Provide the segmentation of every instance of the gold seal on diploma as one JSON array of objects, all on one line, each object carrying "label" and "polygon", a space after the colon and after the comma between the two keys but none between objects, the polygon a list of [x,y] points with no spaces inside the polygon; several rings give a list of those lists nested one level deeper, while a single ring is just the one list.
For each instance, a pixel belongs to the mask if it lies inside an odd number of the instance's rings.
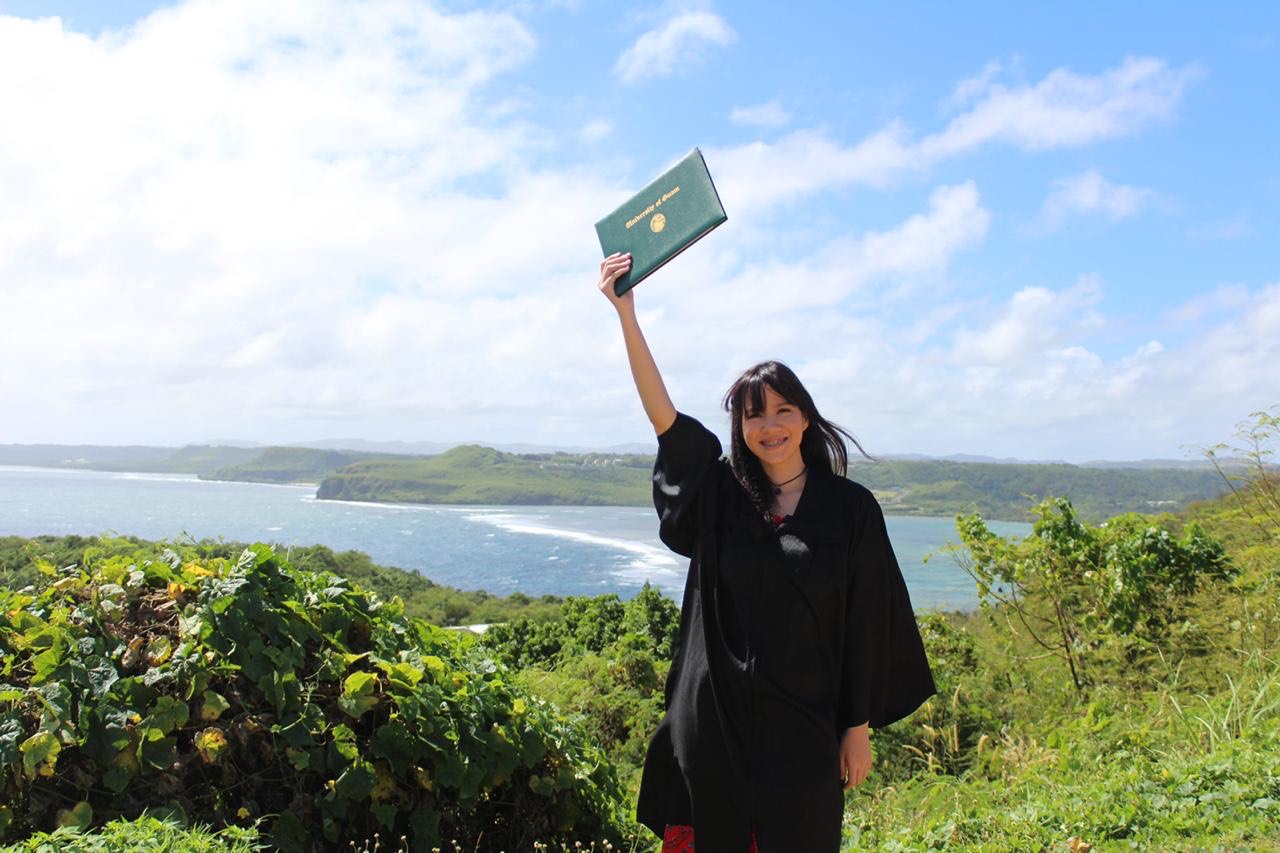
[{"label": "gold seal on diploma", "polygon": [[666,220],[665,215],[656,212],[650,220],[650,227],[653,233],[660,233],[665,228]]}]

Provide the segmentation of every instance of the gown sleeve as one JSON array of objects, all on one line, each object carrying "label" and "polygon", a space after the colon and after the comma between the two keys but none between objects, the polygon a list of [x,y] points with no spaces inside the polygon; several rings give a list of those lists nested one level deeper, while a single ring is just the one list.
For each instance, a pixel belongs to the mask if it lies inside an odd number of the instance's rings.
[{"label": "gown sleeve", "polygon": [[890,544],[882,510],[869,492],[855,522],[850,568],[852,575],[846,602],[845,644],[838,719],[842,730],[869,722],[872,728],[879,728],[908,716],[936,690],[904,580]]},{"label": "gown sleeve", "polygon": [[653,472],[653,499],[659,518],[659,538],[672,550],[687,557],[692,556],[697,536],[697,521],[696,500],[705,481],[712,476],[721,452],[720,440],[696,419],[679,412],[674,423],[658,437],[659,448]]}]

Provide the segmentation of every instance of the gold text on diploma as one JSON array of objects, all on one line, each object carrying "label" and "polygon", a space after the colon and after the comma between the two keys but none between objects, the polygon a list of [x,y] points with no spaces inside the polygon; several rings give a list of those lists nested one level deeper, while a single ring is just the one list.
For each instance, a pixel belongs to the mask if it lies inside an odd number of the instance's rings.
[{"label": "gold text on diploma", "polygon": [[[648,206],[642,211],[634,216],[625,223],[625,228],[630,229],[637,223],[641,221],[650,214],[657,208],[680,192],[680,186],[675,186],[660,197],[652,204]],[[665,224],[665,216],[662,225],[654,227],[651,222],[651,228],[655,233],[661,231]]]}]

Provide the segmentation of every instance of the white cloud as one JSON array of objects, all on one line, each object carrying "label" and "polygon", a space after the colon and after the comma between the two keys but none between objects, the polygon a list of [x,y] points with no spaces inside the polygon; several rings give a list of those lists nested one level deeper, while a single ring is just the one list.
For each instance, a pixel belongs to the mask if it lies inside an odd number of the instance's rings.
[{"label": "white cloud", "polygon": [[[890,229],[842,236],[817,247],[798,260],[750,260],[733,274],[725,274],[733,262],[727,257],[707,257],[709,269],[685,263],[675,272],[666,297],[676,310],[691,316],[715,316],[720,323],[741,321],[748,324],[758,318],[763,306],[775,306],[776,326],[783,327],[800,312],[837,306],[851,298],[861,302],[865,291],[874,284],[935,276],[945,270],[955,254],[978,245],[985,238],[991,217],[982,207],[976,186],[972,183],[939,187],[930,195],[928,211],[911,216]],[[739,239],[731,234],[721,241],[721,252],[727,256],[746,247],[738,245]],[[886,300],[881,292],[867,300],[878,303]],[[795,320],[794,327],[803,328],[804,320]]]},{"label": "white cloud", "polygon": [[1032,151],[1083,145],[1106,139],[1131,135],[1157,121],[1170,119],[1186,85],[1201,74],[1195,65],[1173,70],[1165,61],[1153,58],[1128,58],[1117,67],[1093,76],[1077,74],[1066,69],[1056,69],[1035,85],[1010,87],[990,82],[970,111],[954,118],[942,132],[921,141],[921,155],[930,160],[969,150],[986,142],[1001,141]]},{"label": "white cloud", "polygon": [[844,185],[886,186],[911,174],[921,174],[935,164],[999,142],[1029,151],[1082,146],[1106,139],[1130,135],[1172,116],[1187,85],[1201,73],[1194,66],[1172,68],[1162,60],[1129,58],[1115,68],[1090,77],[1059,68],[1034,85],[1009,87],[979,78],[963,89],[963,101],[974,101],[967,111],[952,118],[942,131],[916,139],[897,121],[846,147],[823,132],[808,129],[796,131],[773,143],[756,142],[715,152],[714,163],[718,184],[723,183],[753,210]]},{"label": "white cloud", "polygon": [[816,316],[803,332],[823,345],[796,349],[808,355],[791,364],[810,385],[825,415],[853,429],[871,452],[984,453],[1041,459],[1183,457],[1189,446],[1222,440],[1246,413],[1273,405],[1280,382],[1280,284],[1252,290],[1240,307],[1171,348],[1153,338],[1112,356],[1102,350],[1110,345],[1100,283],[1087,277],[1062,290],[1027,286],[992,308],[973,303],[938,302],[930,309],[931,343],[920,345],[909,336],[914,321],[866,306],[857,316]]},{"label": "white cloud", "polygon": [[1026,287],[1020,290],[979,329],[962,328],[956,333],[954,353],[961,363],[979,366],[1007,364],[1020,361],[1035,353],[1069,345],[1072,340],[1101,326],[1101,317],[1093,309],[1102,299],[1101,285],[1095,276],[1083,276],[1075,285],[1061,292],[1055,292],[1043,287]]},{"label": "white cloud", "polygon": [[[535,121],[506,77],[533,57],[537,41],[517,19],[497,12],[452,15],[393,0],[257,3],[201,0],[158,12],[126,31],[89,39],[50,21],[0,20],[0,315],[0,441],[182,442],[218,436],[274,441],[343,436],[601,444],[642,438],[645,430],[610,307],[594,290],[594,217],[630,195],[612,162],[548,166],[556,146],[607,135],[607,120],[590,121],[561,143]],[[637,291],[646,330],[679,405],[719,424],[718,396],[743,366],[770,355],[786,358],[811,383],[826,413],[853,428],[873,451],[987,452],[1079,458],[1081,447],[1111,446],[1121,456],[1202,436],[1209,442],[1280,387],[1280,287],[1233,287],[1164,321],[1178,326],[1170,341],[1145,331],[1119,356],[1097,339],[1116,325],[1104,309],[1101,285],[1087,277],[1061,289],[1035,283],[1003,298],[978,299],[961,258],[987,240],[993,218],[972,181],[937,187],[917,209],[879,226],[807,242],[797,221],[751,215],[830,187],[887,184],[987,143],[1029,148],[1050,137],[1067,146],[1134,131],[1173,111],[1188,72],[1152,64],[1076,78],[1077,98],[1061,82],[1002,89],[992,78],[965,89],[966,112],[934,136],[916,136],[897,123],[848,146],[815,129],[707,155],[732,220]],[[1034,136],[997,104],[1015,97],[1070,115],[1069,101],[1095,135]],[[1152,101],[1117,118],[1112,101]]]},{"label": "white cloud", "polygon": [[1236,284],[1231,285],[1221,285],[1209,292],[1197,295],[1166,312],[1164,319],[1167,324],[1176,329],[1182,329],[1203,323],[1209,317],[1218,317],[1238,311],[1253,298],[1247,286]]},{"label": "white cloud", "polygon": [[1091,171],[1057,180],[1044,204],[1042,216],[1049,225],[1058,225],[1071,214],[1099,213],[1114,221],[1134,217],[1157,198],[1153,190],[1133,186],[1112,184],[1097,172]]},{"label": "white cloud", "polygon": [[[483,435],[497,393],[507,411],[523,410],[544,387],[536,371],[558,372],[558,355],[543,346],[580,320],[557,314],[566,291],[563,273],[595,254],[591,214],[616,203],[617,189],[587,172],[545,173],[530,165],[543,142],[516,110],[496,113],[483,91],[493,79],[533,55],[534,39],[515,18],[490,12],[451,16],[397,2],[327,2],[301,4],[193,3],[158,12],[128,31],[93,39],[62,29],[59,22],[0,19],[0,114],[0,282],[0,313],[13,328],[0,339],[0,409],[44,412],[51,417],[3,424],[36,440],[75,440],[90,428],[99,440],[193,440],[219,434],[285,440],[320,423],[357,421],[377,429],[414,430],[404,413],[415,410],[440,435],[442,410],[471,412],[443,429]],[[541,328],[542,343],[517,332]],[[387,311],[416,323],[389,323]]]},{"label": "white cloud", "polygon": [[774,100],[751,106],[734,108],[731,113],[731,121],[736,124],[775,128],[786,125],[790,120],[790,115]]},{"label": "white cloud", "polygon": [[709,44],[725,47],[737,40],[736,32],[722,17],[707,11],[686,11],[675,16],[657,28],[646,32],[621,54],[614,67],[614,72],[624,84],[633,84],[650,78],[666,76],[696,60]]},{"label": "white cloud", "polygon": [[942,102],[941,106],[944,113],[949,113],[957,111],[990,89],[992,82],[1004,69],[1003,64],[995,60],[991,60],[978,75],[965,79],[958,83],[948,97]]}]

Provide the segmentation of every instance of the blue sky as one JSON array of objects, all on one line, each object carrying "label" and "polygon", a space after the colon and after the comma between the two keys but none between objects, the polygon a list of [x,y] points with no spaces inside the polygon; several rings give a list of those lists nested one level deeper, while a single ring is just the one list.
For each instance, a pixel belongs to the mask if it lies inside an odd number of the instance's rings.
[{"label": "blue sky", "polygon": [[649,440],[608,305],[593,289],[598,253],[591,224],[694,145],[702,147],[730,221],[636,291],[642,319],[677,404],[725,432],[717,400],[739,370],[766,357],[795,366],[827,415],[851,428],[872,452],[966,453],[1073,460],[1187,456],[1189,448],[1224,440],[1250,412],[1280,404],[1280,162],[1272,88],[1280,75],[1280,14],[1274,4],[863,4],[518,2],[431,4],[397,0],[287,2],[0,3],[0,305],[0,442],[184,443],[219,436],[274,442],[344,436],[599,446]]}]

